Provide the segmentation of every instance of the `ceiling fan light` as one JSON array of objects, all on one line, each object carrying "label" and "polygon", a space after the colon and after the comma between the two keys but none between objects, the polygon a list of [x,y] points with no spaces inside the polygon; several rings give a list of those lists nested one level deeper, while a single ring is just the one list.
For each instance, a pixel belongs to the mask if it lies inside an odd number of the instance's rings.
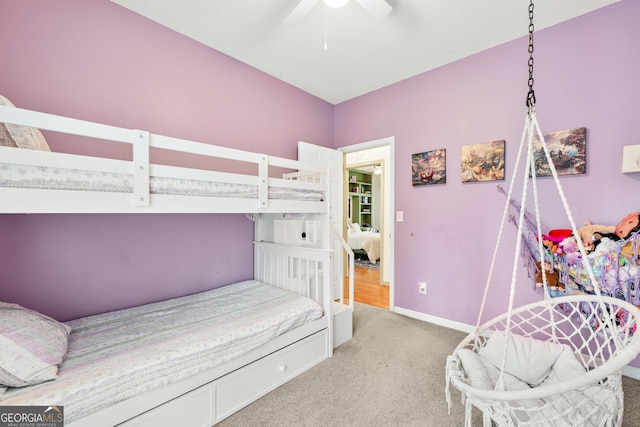
[{"label": "ceiling fan light", "polygon": [[350,0],[323,0],[326,5],[333,8],[339,8],[345,5]]}]

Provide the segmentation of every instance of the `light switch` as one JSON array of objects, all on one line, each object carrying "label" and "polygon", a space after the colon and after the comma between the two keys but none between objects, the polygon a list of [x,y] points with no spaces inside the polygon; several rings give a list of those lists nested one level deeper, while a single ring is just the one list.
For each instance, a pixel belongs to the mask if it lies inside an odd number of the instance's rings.
[{"label": "light switch", "polygon": [[397,211],[396,214],[396,221],[399,222],[403,222],[403,211]]}]

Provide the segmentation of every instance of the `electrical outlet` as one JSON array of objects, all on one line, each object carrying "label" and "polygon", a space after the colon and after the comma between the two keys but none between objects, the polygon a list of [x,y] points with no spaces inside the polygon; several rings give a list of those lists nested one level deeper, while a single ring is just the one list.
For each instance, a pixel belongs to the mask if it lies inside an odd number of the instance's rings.
[{"label": "electrical outlet", "polygon": [[418,292],[421,294],[426,294],[427,292],[427,286],[426,282],[419,282],[418,285]]}]

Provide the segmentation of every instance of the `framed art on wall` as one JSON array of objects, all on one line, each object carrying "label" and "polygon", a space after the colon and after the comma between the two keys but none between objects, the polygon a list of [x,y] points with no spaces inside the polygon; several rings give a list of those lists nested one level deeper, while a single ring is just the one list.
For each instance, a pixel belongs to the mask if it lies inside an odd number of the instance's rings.
[{"label": "framed art on wall", "polygon": [[418,186],[438,184],[446,184],[446,149],[437,149],[420,153],[412,154],[412,186]]},{"label": "framed art on wall", "polygon": [[[574,175],[586,173],[586,127],[580,127],[566,130],[544,133],[544,138],[547,145],[554,165],[558,175]],[[548,162],[539,139],[536,134],[534,137],[535,159],[535,171],[537,176],[543,177],[552,175]]]},{"label": "framed art on wall", "polygon": [[465,145],[461,147],[461,178],[462,182],[472,182],[483,181],[504,180],[505,172],[505,139],[495,141],[469,145]]}]

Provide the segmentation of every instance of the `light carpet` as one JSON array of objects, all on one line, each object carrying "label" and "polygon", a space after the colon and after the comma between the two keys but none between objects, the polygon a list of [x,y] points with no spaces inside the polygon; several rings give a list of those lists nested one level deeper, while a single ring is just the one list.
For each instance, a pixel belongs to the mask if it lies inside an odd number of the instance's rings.
[{"label": "light carpet", "polygon": [[[449,415],[444,393],[445,383],[444,368],[446,358],[465,335],[461,332],[399,315],[386,310],[356,303],[354,313],[354,338],[337,348],[331,357],[218,424],[224,427],[244,426],[413,426],[462,427],[464,423],[464,411],[459,392],[452,387],[452,407]],[[640,426],[640,381],[624,378],[625,402],[624,427]],[[474,409],[473,426],[482,426],[481,414]]]}]

